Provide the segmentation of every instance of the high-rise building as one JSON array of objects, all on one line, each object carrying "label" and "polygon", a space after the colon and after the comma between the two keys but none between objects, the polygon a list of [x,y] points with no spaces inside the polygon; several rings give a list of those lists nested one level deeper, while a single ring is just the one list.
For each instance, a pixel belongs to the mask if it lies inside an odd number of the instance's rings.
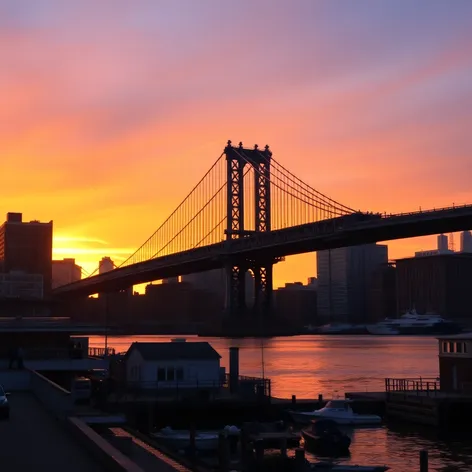
[{"label": "high-rise building", "polygon": [[472,253],[472,235],[470,231],[463,231],[460,236],[460,252],[471,253]]},{"label": "high-rise building", "polygon": [[114,264],[113,260],[109,257],[103,257],[99,263],[99,274],[102,274],[110,271],[114,269]]},{"label": "high-rise building", "polygon": [[441,234],[437,236],[437,248],[439,252],[448,252],[449,249],[448,244],[448,236],[444,235],[445,234]]},{"label": "high-rise building", "polygon": [[470,288],[470,275],[472,271],[472,254],[464,253],[447,253],[418,258],[418,257],[401,259],[396,261],[397,275],[397,289],[398,309],[399,315],[414,308],[421,314],[429,313],[437,313],[447,318],[454,318],[468,325],[472,324],[470,308],[472,304],[472,292]]},{"label": "high-rise building", "polygon": [[276,311],[279,318],[289,323],[294,327],[301,328],[306,325],[315,325],[317,322],[317,293],[315,284],[304,285],[299,281],[294,283],[286,283],[285,286],[274,291]]},{"label": "high-rise building", "polygon": [[42,223],[38,221],[22,222],[22,213],[8,213],[6,221],[0,228],[0,271],[5,274],[15,273],[17,276],[22,273],[32,275],[39,275],[42,277],[43,297],[49,297],[51,290],[52,268],[52,243],[53,225],[52,221],[46,223]]},{"label": "high-rise building", "polygon": [[318,285],[317,308],[318,318],[323,322],[338,322],[361,323],[372,317],[369,311],[372,305],[369,301],[373,273],[380,265],[388,263],[388,247],[384,245],[369,244],[321,251],[317,252]]},{"label": "high-rise building", "polygon": [[52,260],[52,287],[53,289],[58,287],[64,285],[77,281],[81,279],[81,274],[82,268],[75,263],[75,259],[71,258],[66,258],[62,260]]}]

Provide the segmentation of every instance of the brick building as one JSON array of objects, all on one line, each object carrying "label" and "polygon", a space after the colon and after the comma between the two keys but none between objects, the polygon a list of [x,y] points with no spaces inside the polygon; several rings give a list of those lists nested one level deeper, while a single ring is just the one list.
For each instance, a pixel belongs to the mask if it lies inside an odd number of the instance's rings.
[{"label": "brick building", "polygon": [[40,223],[39,221],[23,222],[21,213],[8,213],[6,222],[0,228],[0,272],[5,274],[14,273],[22,273],[32,275],[41,275],[43,280],[43,297],[48,298],[51,292],[52,272],[52,245],[53,225],[52,221],[45,223]]}]

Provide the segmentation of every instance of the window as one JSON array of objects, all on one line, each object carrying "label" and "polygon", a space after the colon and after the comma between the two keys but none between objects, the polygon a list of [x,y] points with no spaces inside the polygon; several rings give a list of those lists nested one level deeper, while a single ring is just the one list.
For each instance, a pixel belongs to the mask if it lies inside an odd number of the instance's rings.
[{"label": "window", "polygon": [[458,353],[462,353],[462,349],[463,343],[459,342],[457,343],[456,344],[456,352]]},{"label": "window", "polygon": [[449,351],[450,353],[454,353],[455,352],[454,349],[454,344],[453,342],[449,342]]},{"label": "window", "polygon": [[464,343],[463,348],[463,352],[466,353],[467,353],[467,343]]},{"label": "window", "polygon": [[184,374],[183,369],[182,367],[178,367],[176,370],[176,377],[177,381],[183,381],[184,379]]},{"label": "window", "polygon": [[448,352],[448,344],[447,342],[443,342],[443,352],[446,353]]},{"label": "window", "polygon": [[160,381],[166,381],[166,369],[164,368],[158,368],[157,371],[157,380]]}]

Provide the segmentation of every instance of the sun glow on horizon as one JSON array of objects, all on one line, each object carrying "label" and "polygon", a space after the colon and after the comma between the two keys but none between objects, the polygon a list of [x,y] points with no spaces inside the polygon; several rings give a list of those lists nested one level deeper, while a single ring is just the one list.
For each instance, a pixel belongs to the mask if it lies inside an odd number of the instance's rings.
[{"label": "sun glow on horizon", "polygon": [[[88,273],[95,271],[101,258],[109,255],[118,265],[137,249],[175,209],[221,153],[228,139],[250,146],[269,144],[275,159],[319,191],[352,208],[393,213],[472,202],[471,174],[472,72],[472,1],[456,1],[453,10],[446,2],[432,1],[425,10],[409,0],[371,1],[347,3],[273,0],[269,9],[265,3],[242,0],[236,2],[181,0],[180,7],[172,2],[115,2],[75,2],[26,0],[21,2],[0,2],[0,52],[6,73],[1,75],[0,133],[2,206],[4,212],[16,210],[41,221],[54,221],[54,258],[74,258]],[[289,258],[274,267],[275,287],[316,275],[316,256],[308,254]],[[412,255],[416,251],[435,247],[434,237],[388,242],[391,259]]]}]

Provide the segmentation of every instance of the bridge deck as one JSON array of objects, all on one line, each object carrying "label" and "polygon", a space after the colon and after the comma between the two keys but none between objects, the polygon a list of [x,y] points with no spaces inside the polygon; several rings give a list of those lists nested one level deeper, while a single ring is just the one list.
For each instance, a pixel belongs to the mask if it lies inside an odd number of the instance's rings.
[{"label": "bridge deck", "polygon": [[72,437],[65,433],[61,426],[41,405],[32,394],[14,392],[9,398],[11,408],[10,413],[10,420],[0,420],[0,468],[5,471],[26,472],[35,471],[62,472],[98,472],[103,470],[80,445],[76,443]]}]

